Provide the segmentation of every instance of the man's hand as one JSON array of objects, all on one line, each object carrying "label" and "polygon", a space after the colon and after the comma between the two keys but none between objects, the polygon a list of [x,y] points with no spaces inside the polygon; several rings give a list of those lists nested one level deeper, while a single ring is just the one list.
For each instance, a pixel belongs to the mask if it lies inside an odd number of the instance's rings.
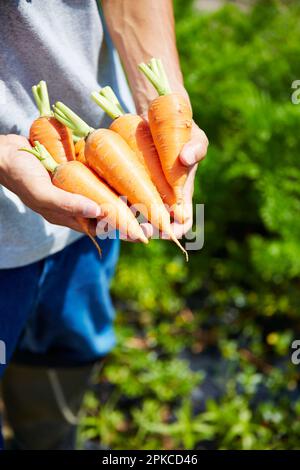
[{"label": "man's hand", "polygon": [[[123,0],[102,0],[102,4],[106,21],[110,34],[124,65],[135,102],[137,113],[146,117],[149,104],[157,95],[152,85],[138,69],[137,64],[148,61],[153,57],[160,58],[163,63],[172,91],[181,93],[189,99],[183,83],[176,44],[174,21],[173,4],[172,0],[145,0],[138,2]],[[184,190],[186,207],[188,211],[186,224],[182,225],[175,222],[173,226],[176,235],[179,239],[192,227],[192,201],[194,180],[198,162],[203,159],[207,151],[208,141],[203,131],[194,123],[191,141],[185,145],[179,157],[184,165],[188,166],[188,177]],[[150,224],[145,224],[143,228],[148,238],[152,236],[153,230]]]},{"label": "man's hand", "polygon": [[23,136],[13,135],[0,136],[0,183],[8,189],[17,194],[24,204],[41,215],[50,223],[69,227],[82,233],[82,229],[75,217],[94,218],[100,216],[100,207],[94,202],[82,196],[69,193],[55,187],[52,183],[48,173],[37,159],[36,157],[26,152],[19,151],[20,148],[31,148],[28,140]]},{"label": "man's hand", "polygon": [[[199,162],[205,158],[208,146],[208,139],[205,133],[193,121],[192,134],[191,139],[183,148],[179,157],[181,161],[188,169],[188,175],[184,189],[184,206],[186,219],[184,224],[181,224],[175,221],[172,225],[173,230],[177,238],[180,239],[191,229],[193,222],[193,209],[192,202],[194,190],[194,180]],[[147,237],[150,238],[153,236],[154,230],[151,224],[143,224],[143,229]]]},{"label": "man's hand", "polygon": [[184,165],[188,167],[188,175],[184,189],[184,204],[186,212],[186,219],[184,224],[180,224],[175,221],[172,226],[175,234],[178,239],[182,238],[191,228],[193,223],[193,205],[194,181],[198,165],[205,157],[206,155],[209,142],[207,137],[203,130],[201,129],[193,122],[191,139],[184,147],[179,157]]}]

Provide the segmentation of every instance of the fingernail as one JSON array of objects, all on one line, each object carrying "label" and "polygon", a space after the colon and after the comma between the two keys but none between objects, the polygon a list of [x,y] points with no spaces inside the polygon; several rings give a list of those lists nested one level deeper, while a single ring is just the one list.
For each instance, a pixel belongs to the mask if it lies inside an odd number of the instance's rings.
[{"label": "fingernail", "polygon": [[87,218],[95,218],[100,216],[101,212],[101,211],[100,207],[95,204],[86,204],[83,211],[83,216]]},{"label": "fingernail", "polygon": [[186,148],[181,158],[182,158],[183,162],[187,164],[187,165],[191,165],[191,164],[195,163],[195,155],[193,150],[191,149],[193,148]]}]

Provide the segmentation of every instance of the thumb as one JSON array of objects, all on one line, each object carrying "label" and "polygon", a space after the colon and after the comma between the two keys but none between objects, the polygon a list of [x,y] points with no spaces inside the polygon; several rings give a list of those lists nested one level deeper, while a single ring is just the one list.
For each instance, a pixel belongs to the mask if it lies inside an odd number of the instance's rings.
[{"label": "thumb", "polygon": [[184,146],[180,154],[180,159],[182,164],[186,166],[190,166],[196,163],[197,162],[196,155],[196,149],[194,144],[193,143],[189,143],[185,145]]},{"label": "thumb", "polygon": [[209,143],[206,135],[201,129],[194,125],[192,132],[192,137],[190,141],[186,144],[184,146],[179,156],[181,161],[183,165],[190,166],[195,164],[199,162],[205,158],[207,152],[208,144]]}]

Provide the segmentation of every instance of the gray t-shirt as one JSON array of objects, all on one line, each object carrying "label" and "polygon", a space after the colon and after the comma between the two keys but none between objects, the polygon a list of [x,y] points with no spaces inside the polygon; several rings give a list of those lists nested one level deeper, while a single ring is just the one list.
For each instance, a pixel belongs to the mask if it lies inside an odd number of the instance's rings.
[{"label": "gray t-shirt", "polygon": [[[132,108],[132,102],[125,78],[117,55],[105,30],[98,11],[96,0],[0,0],[0,134],[14,133],[28,136],[30,125],[38,113],[31,94],[31,87],[42,79],[47,81],[51,103],[60,100],[68,105],[93,127],[108,125],[109,121],[100,109],[89,99],[90,92],[106,85],[112,86],[125,106]],[[82,235],[74,231],[48,223],[39,215],[24,206],[17,196],[0,185],[0,268],[9,268],[23,266],[39,260],[62,249]]]}]

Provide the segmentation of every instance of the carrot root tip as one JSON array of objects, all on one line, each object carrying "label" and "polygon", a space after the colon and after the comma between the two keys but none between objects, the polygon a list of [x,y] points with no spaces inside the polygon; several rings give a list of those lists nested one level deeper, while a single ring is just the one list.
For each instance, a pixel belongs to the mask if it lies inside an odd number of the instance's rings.
[{"label": "carrot root tip", "polygon": [[173,233],[171,236],[172,241],[177,245],[184,254],[186,259],[186,263],[187,262],[189,261],[189,257],[188,253],[181,244],[175,236]]},{"label": "carrot root tip", "polygon": [[86,234],[90,239],[96,248],[100,257],[101,259],[102,257],[102,251],[97,241],[96,240],[90,233],[86,232]]}]

